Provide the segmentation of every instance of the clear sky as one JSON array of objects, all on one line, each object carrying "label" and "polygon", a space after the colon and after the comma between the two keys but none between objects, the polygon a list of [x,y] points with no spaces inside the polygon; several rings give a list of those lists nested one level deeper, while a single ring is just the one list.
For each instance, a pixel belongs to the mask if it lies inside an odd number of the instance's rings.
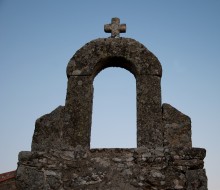
[{"label": "clear sky", "polygon": [[[219,162],[220,158],[220,110],[220,74],[220,1],[216,0],[156,0],[121,1],[115,0],[86,0],[36,0],[0,0],[0,154],[0,173],[16,169],[18,152],[24,150],[30,150],[35,120],[41,116],[50,112],[60,105],[64,105],[67,85],[66,70],[67,63],[74,53],[86,43],[94,39],[110,36],[103,31],[104,24],[110,23],[112,17],[119,17],[122,23],[127,23],[127,32],[120,36],[133,38],[142,43],[157,56],[163,66],[162,89],[162,102],[171,104],[185,114],[191,117],[192,123],[192,136],[193,146],[206,148],[207,154],[205,164],[209,181],[209,190],[219,189],[220,183],[219,176],[220,166]],[[93,115],[92,138],[91,147],[136,147],[136,109],[135,78],[127,70],[110,68],[101,72],[94,80],[95,91]]]}]

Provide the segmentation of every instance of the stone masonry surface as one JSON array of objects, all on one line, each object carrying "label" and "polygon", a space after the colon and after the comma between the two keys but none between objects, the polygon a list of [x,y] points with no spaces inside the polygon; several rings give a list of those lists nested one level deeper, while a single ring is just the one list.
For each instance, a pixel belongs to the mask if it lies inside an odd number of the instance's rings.
[{"label": "stone masonry surface", "polygon": [[165,189],[206,189],[206,176],[203,167],[204,162],[203,161],[206,151],[203,149],[196,148],[190,149],[181,149],[179,148],[171,150],[167,148],[159,147],[155,149],[142,148],[132,149],[83,149],[80,145],[74,149],[70,151],[29,152],[21,152],[19,155],[19,159],[22,164],[17,171],[18,188],[26,190],[33,189],[55,189],[59,190],[64,189],[96,189],[127,190],[156,189],[160,190]]}]

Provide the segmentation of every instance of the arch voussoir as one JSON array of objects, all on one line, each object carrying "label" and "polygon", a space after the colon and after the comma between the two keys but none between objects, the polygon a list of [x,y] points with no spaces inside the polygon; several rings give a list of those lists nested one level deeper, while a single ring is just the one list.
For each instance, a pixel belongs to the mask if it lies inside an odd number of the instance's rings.
[{"label": "arch voussoir", "polygon": [[[153,75],[162,76],[162,69],[160,63],[156,57],[145,47],[140,43],[133,39],[127,38],[101,38],[92,41],[88,43],[76,52],[76,53],[71,59],[68,64],[67,69],[67,75],[68,77],[76,75],[96,75],[96,68],[103,64],[103,68],[106,66],[102,60],[107,58],[111,59],[115,57],[123,58],[126,62],[130,64],[130,65],[125,66],[127,70],[131,71],[135,76],[140,75]],[[115,66],[113,62],[112,66]]]}]

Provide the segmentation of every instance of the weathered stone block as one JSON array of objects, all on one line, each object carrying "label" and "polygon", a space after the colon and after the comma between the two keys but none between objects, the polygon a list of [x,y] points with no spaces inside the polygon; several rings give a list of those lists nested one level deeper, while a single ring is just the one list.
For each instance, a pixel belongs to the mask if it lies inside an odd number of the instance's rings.
[{"label": "weathered stone block", "polygon": [[17,184],[16,184],[18,189],[24,190],[28,190],[45,189],[46,187],[44,181],[45,180],[44,173],[42,170],[38,170],[38,168],[33,164],[28,166],[26,165],[19,165],[18,169],[17,170]]},{"label": "weathered stone block", "polygon": [[171,147],[186,147],[190,148],[192,147],[191,134],[191,122],[190,118],[168,104],[163,104],[162,109],[162,114],[164,129],[164,146]]},{"label": "weathered stone block", "polygon": [[36,120],[35,127],[35,129],[32,142],[32,150],[35,151],[46,151],[52,149],[62,149],[64,145],[63,144],[63,124],[66,117],[67,116],[63,113],[65,112],[65,108],[61,106],[57,108],[49,114],[47,114],[43,116]]},{"label": "weathered stone block", "polygon": [[187,190],[207,190],[207,178],[206,173],[204,169],[199,169],[201,170],[189,170],[186,172],[187,184]]}]

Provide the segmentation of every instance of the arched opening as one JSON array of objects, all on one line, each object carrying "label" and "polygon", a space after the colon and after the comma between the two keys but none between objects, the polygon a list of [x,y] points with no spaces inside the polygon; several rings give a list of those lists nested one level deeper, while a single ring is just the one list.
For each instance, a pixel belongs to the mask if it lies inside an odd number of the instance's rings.
[{"label": "arched opening", "polygon": [[93,109],[92,120],[91,137],[90,148],[137,148],[137,137],[136,133],[137,129],[136,124],[136,81],[134,75],[124,69],[120,68],[111,68],[113,67],[102,70],[94,79],[93,84],[94,88]]}]

